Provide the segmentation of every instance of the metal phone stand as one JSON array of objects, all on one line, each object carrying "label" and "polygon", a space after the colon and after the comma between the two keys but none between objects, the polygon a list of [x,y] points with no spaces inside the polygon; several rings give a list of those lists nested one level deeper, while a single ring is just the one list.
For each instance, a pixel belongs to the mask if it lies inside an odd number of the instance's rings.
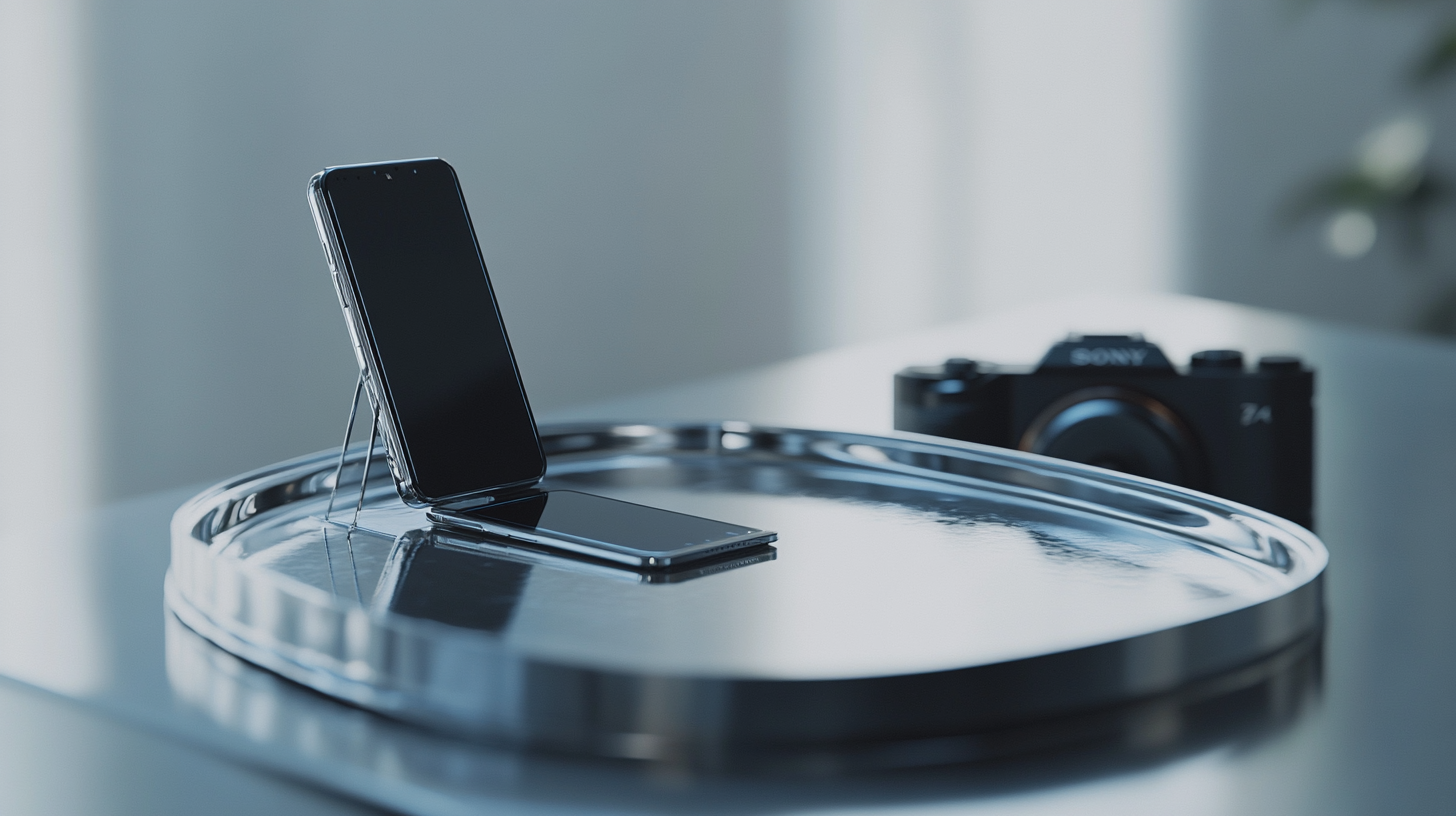
[{"label": "metal phone stand", "polygon": [[[346,425],[346,430],[333,476],[329,499],[323,518],[324,547],[327,561],[331,587],[337,594],[337,588],[334,584],[334,571],[328,533],[332,524],[331,517],[348,450],[353,434],[360,398],[364,390],[365,376],[361,370],[353,395]],[[362,593],[359,583],[357,566],[353,546],[353,534],[357,529],[359,515],[363,507],[378,430],[378,408],[371,399],[370,404],[371,422],[368,445],[359,482],[359,489],[353,513],[345,534],[345,539],[356,596],[362,603]]]}]

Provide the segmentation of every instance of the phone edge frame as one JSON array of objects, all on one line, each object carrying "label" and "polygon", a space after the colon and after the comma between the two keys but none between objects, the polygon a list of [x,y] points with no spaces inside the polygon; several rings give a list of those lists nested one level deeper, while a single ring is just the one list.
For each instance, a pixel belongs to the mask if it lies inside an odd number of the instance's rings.
[{"label": "phone edge frame", "polygon": [[758,529],[746,533],[667,551],[647,551],[625,545],[584,538],[556,532],[549,536],[525,536],[521,528],[490,522],[464,515],[463,511],[441,507],[429,507],[426,512],[427,519],[443,526],[490,534],[533,545],[556,548],[577,554],[647,569],[670,567],[718,554],[776,542],[778,537],[776,532]]},{"label": "phone edge frame", "polygon": [[306,197],[319,236],[336,294],[364,381],[364,390],[379,419],[379,430],[384,438],[386,458],[400,498],[406,505],[423,508],[446,504],[466,505],[503,494],[529,488],[544,479],[547,462],[534,418],[499,306],[495,304],[507,350],[531,424],[541,462],[541,473],[529,479],[441,497],[426,496],[418,489],[414,465],[403,436],[399,432],[386,382],[373,374],[379,368],[373,336],[360,312],[351,306],[349,301],[359,302],[356,283],[343,251],[333,213],[323,189],[324,180],[329,173],[338,170],[426,161],[439,161],[449,169],[455,181],[456,188],[493,302],[495,296],[476,233],[454,167],[440,157],[419,157],[392,161],[330,166],[315,173],[309,180]]}]

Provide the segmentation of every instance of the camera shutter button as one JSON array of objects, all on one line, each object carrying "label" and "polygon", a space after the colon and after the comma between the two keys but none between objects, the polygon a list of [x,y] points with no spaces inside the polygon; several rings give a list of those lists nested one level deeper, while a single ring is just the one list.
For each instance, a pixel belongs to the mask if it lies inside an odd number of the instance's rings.
[{"label": "camera shutter button", "polygon": [[967,358],[957,357],[947,359],[944,363],[943,370],[945,375],[949,377],[963,377],[974,376],[977,372],[977,366],[976,362]]},{"label": "camera shutter button", "polygon": [[1201,351],[1192,355],[1190,364],[1192,368],[1203,369],[1243,369],[1243,356],[1240,351],[1223,349]]}]

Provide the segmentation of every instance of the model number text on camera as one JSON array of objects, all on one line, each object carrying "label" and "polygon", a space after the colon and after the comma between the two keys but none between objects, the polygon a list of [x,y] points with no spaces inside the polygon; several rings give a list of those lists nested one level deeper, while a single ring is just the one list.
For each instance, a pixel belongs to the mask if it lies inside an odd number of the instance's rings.
[{"label": "model number text on camera", "polygon": [[1257,423],[1272,424],[1272,406],[1253,403],[1242,403],[1240,421],[1243,426],[1248,427]]}]

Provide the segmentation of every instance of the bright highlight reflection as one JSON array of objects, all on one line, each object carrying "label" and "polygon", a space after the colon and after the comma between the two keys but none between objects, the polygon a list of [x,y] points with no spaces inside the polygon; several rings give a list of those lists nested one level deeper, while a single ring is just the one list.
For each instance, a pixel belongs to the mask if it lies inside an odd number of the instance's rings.
[{"label": "bright highlight reflection", "polygon": [[0,108],[4,113],[0,154],[20,159],[7,163],[4,186],[0,188],[0,384],[0,424],[6,436],[0,476],[0,672],[65,693],[85,693],[103,682],[105,665],[86,548],[86,515],[94,499],[95,445],[90,300],[90,239],[86,189],[81,8],[74,2],[25,3],[0,2]]}]

